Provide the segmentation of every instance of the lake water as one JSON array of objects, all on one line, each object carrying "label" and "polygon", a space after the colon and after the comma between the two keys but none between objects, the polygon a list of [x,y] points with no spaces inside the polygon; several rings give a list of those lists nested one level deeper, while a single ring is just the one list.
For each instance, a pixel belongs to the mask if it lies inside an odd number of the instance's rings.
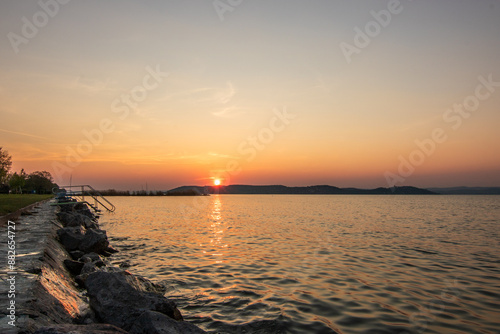
[{"label": "lake water", "polygon": [[116,213],[103,215],[100,226],[107,230],[112,244],[121,251],[112,257],[115,263],[128,262],[128,270],[169,286],[167,296],[176,300],[184,318],[208,331],[227,333],[500,333],[500,196],[369,196],[327,195],[215,195],[206,197],[113,197],[109,199],[118,207]]}]

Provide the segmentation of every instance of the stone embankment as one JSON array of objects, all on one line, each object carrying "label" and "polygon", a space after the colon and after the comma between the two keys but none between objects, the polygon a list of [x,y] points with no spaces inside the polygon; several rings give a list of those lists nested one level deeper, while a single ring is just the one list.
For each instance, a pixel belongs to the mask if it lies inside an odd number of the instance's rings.
[{"label": "stone embankment", "polygon": [[[174,301],[164,296],[165,290],[162,286],[110,264],[107,258],[117,251],[110,245],[105,231],[99,228],[98,219],[85,204],[78,203],[61,205],[59,212],[47,202],[35,207],[32,215],[20,217],[16,223],[15,299],[15,311],[9,310],[3,306],[1,311],[3,320],[0,326],[1,333],[57,334],[61,333],[84,334],[126,333],[135,334],[157,333],[174,334],[178,333],[197,334],[206,332],[184,320]],[[12,298],[8,299],[10,285],[2,283],[1,300],[2,306],[11,303]],[[8,278],[9,271],[6,258],[1,260],[2,270],[2,281],[4,276]],[[12,322],[12,311],[15,315]]]}]

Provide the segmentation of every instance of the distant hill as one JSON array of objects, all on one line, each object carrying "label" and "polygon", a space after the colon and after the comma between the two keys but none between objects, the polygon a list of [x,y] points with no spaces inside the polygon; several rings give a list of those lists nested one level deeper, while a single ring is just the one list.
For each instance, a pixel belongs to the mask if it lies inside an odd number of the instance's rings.
[{"label": "distant hill", "polygon": [[207,186],[203,187],[197,186],[184,186],[169,190],[166,194],[171,194],[191,192],[199,194],[286,194],[312,194],[310,195],[319,194],[360,195],[430,195],[436,193],[428,190],[409,186],[402,187],[369,189],[347,188],[342,188],[326,185],[321,185],[302,187],[289,187],[281,185],[263,185],[259,186],[247,185],[229,185],[227,186]]},{"label": "distant hill", "polygon": [[500,195],[500,187],[451,187],[449,188],[428,188],[432,191],[440,194],[455,195]]},{"label": "distant hill", "polygon": [[181,187],[170,190],[166,192],[165,193],[166,196],[195,196],[208,195],[204,191],[203,187],[199,187],[193,186],[195,187]]}]

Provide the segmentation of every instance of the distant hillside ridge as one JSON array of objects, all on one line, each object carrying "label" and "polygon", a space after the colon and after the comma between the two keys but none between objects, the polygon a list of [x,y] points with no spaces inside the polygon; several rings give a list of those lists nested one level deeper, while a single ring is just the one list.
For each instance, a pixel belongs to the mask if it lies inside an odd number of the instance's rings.
[{"label": "distant hillside ridge", "polygon": [[364,189],[352,188],[342,188],[326,185],[320,185],[301,187],[291,187],[280,185],[228,185],[226,186],[182,186],[170,190],[166,193],[176,193],[195,192],[201,194],[297,194],[302,195],[315,194],[319,195],[324,194],[355,195],[433,195],[437,193],[426,189],[409,186],[389,188]]},{"label": "distant hillside ridge", "polygon": [[451,187],[449,188],[428,188],[432,191],[440,194],[455,195],[500,195],[500,187]]}]

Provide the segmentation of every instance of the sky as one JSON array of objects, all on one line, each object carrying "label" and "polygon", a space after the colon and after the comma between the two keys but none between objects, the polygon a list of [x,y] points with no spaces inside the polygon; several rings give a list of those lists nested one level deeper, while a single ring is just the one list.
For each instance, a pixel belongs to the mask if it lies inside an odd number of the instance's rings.
[{"label": "sky", "polygon": [[99,189],[162,190],[184,185],[209,185],[218,177],[225,184],[282,184],[292,186],[327,184],[342,187],[370,188],[409,185],[421,187],[477,186],[500,186],[500,0],[397,1],[197,0],[96,1],[95,0],[0,1],[0,145],[12,155],[13,171],[48,170],[59,185],[90,184]]}]

